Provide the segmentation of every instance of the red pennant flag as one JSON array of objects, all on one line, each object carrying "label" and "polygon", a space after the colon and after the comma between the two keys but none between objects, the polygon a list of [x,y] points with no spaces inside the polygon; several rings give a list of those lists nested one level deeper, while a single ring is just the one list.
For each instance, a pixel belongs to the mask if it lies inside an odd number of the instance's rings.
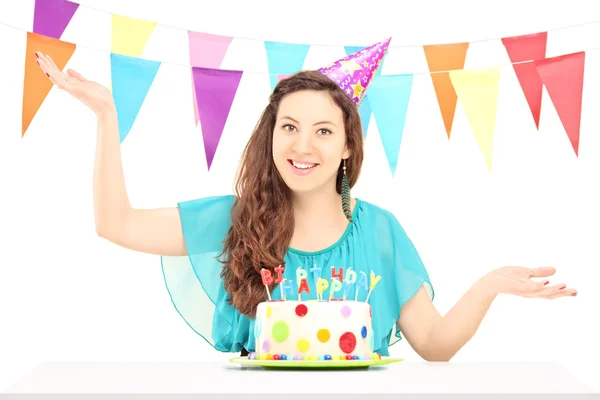
[{"label": "red pennant flag", "polygon": [[542,97],[543,85],[535,65],[531,62],[523,62],[537,60],[545,58],[546,54],[547,32],[504,38],[502,40],[512,63],[518,63],[513,65],[514,70],[521,86],[528,103],[537,128],[539,129],[539,123]]},{"label": "red pennant flag", "polygon": [[194,84],[205,149],[207,161],[209,171],[219,143],[227,119],[241,79],[244,71],[211,69],[205,68],[193,67]]},{"label": "red pennant flag", "polygon": [[27,37],[25,64],[24,85],[22,109],[22,137],[23,137],[32,120],[54,84],[45,75],[37,64],[34,52],[38,51],[50,55],[60,70],[64,69],[75,50],[76,45],[56,39],[28,32]]},{"label": "red pennant flag", "polygon": [[579,144],[583,86],[584,76],[585,52],[578,52],[540,60],[536,60],[535,64],[542,81],[546,88],[577,156]]},{"label": "red pennant flag", "polygon": [[430,72],[436,72],[431,75],[439,105],[442,115],[448,138],[450,137],[457,100],[457,95],[454,89],[448,72],[438,72],[463,69],[467,51],[469,46],[469,42],[465,43],[456,43],[440,45],[433,45],[423,46]]}]

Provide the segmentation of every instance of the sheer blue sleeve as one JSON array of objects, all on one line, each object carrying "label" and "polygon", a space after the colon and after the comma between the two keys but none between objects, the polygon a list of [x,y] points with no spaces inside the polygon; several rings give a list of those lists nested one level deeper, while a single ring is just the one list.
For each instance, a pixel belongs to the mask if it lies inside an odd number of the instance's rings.
[{"label": "sheer blue sleeve", "polygon": [[430,278],[417,250],[405,231],[394,215],[382,208],[370,218],[374,225],[375,254],[370,255],[372,263],[377,274],[383,277],[373,291],[373,297],[371,301],[373,320],[373,326],[376,342],[374,348],[379,349],[386,355],[388,346],[393,344],[402,338],[397,322],[400,316],[402,306],[415,295],[423,285],[432,301],[434,293]]},{"label": "sheer blue sleeve", "polygon": [[224,289],[220,275],[223,266],[219,257],[223,250],[223,244],[231,224],[231,210],[235,197],[233,195],[203,198],[179,203],[181,226],[188,255],[179,257],[163,256],[161,260],[165,283],[171,299],[177,311],[189,326],[216,349],[225,352],[236,352],[247,346],[249,325],[248,319],[227,303],[229,297]]}]

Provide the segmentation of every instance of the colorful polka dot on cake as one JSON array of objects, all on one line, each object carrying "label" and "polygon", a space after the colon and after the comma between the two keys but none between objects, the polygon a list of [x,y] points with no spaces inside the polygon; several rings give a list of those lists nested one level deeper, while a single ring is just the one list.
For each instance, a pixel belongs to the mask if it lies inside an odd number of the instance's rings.
[{"label": "colorful polka dot on cake", "polygon": [[348,305],[343,305],[341,309],[341,313],[344,317],[348,318],[351,314],[352,310],[351,309]]},{"label": "colorful polka dot on cake", "polygon": [[271,345],[269,340],[265,340],[263,343],[262,347],[264,352],[269,352]]},{"label": "colorful polka dot on cake", "polygon": [[298,350],[302,353],[304,353],[308,351],[310,347],[310,343],[305,339],[300,339],[299,341],[298,339],[297,346]]},{"label": "colorful polka dot on cake", "polygon": [[361,334],[362,338],[366,338],[367,336],[367,330],[366,326],[363,326],[361,330]]},{"label": "colorful polka dot on cake", "polygon": [[341,350],[345,353],[349,353],[353,352],[356,346],[356,338],[354,334],[350,332],[344,332],[346,333],[342,334],[339,340],[339,345]]},{"label": "colorful polka dot on cake", "polygon": [[297,306],[295,310],[296,314],[297,315],[301,317],[305,316],[307,314],[308,310],[307,306],[303,304],[301,304]]},{"label": "colorful polka dot on cake", "polygon": [[289,334],[289,327],[288,325],[285,321],[281,320],[275,323],[272,328],[272,336],[275,341],[281,343],[285,341],[288,338]]},{"label": "colorful polka dot on cake", "polygon": [[317,333],[317,337],[319,341],[323,343],[327,342],[330,338],[331,334],[330,334],[329,330],[325,329],[320,329]]},{"label": "colorful polka dot on cake", "polygon": [[268,306],[266,310],[266,317],[269,318],[272,314],[272,307],[270,306]]}]

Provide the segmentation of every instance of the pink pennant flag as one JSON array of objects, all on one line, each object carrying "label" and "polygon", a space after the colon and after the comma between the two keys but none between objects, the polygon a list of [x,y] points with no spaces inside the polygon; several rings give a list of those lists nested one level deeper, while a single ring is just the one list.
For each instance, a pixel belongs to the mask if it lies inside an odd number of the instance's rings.
[{"label": "pink pennant flag", "polygon": [[243,71],[211,69],[207,68],[193,67],[192,70],[200,121],[201,125],[208,168],[209,171],[215,154],[227,119],[241,79]]},{"label": "pink pennant flag", "polygon": [[524,62],[537,60],[545,58],[547,38],[547,32],[504,38],[502,40],[510,59],[513,64],[513,68],[519,81],[528,103],[537,128],[539,129],[539,124],[542,96],[543,85],[534,62]]},{"label": "pink pennant flag", "polygon": [[574,150],[577,156],[578,152],[580,133],[580,126],[582,103],[582,96],[584,77],[585,51],[534,61],[541,79],[547,90]]},{"label": "pink pennant flag", "polygon": [[53,38],[60,39],[66,28],[79,6],[79,4],[66,0],[35,0],[34,15],[34,23],[33,32],[41,35],[48,36]]},{"label": "pink pennant flag", "polygon": [[[199,67],[219,69],[232,40],[232,37],[203,33],[201,32],[188,31],[189,44],[190,64],[193,67]],[[195,123],[199,123],[199,116],[194,85],[192,83],[193,101],[194,105]],[[193,70],[191,73],[192,82],[194,82]]]}]

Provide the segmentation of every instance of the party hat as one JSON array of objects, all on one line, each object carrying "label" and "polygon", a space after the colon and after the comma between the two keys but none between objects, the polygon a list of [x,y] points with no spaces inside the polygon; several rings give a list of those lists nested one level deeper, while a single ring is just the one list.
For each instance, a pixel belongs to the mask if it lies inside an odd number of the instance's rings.
[{"label": "party hat", "polygon": [[365,48],[318,70],[338,84],[341,88],[355,104],[359,105],[363,99],[365,95],[369,85],[372,81],[381,63],[388,48],[391,38],[390,38]]}]

